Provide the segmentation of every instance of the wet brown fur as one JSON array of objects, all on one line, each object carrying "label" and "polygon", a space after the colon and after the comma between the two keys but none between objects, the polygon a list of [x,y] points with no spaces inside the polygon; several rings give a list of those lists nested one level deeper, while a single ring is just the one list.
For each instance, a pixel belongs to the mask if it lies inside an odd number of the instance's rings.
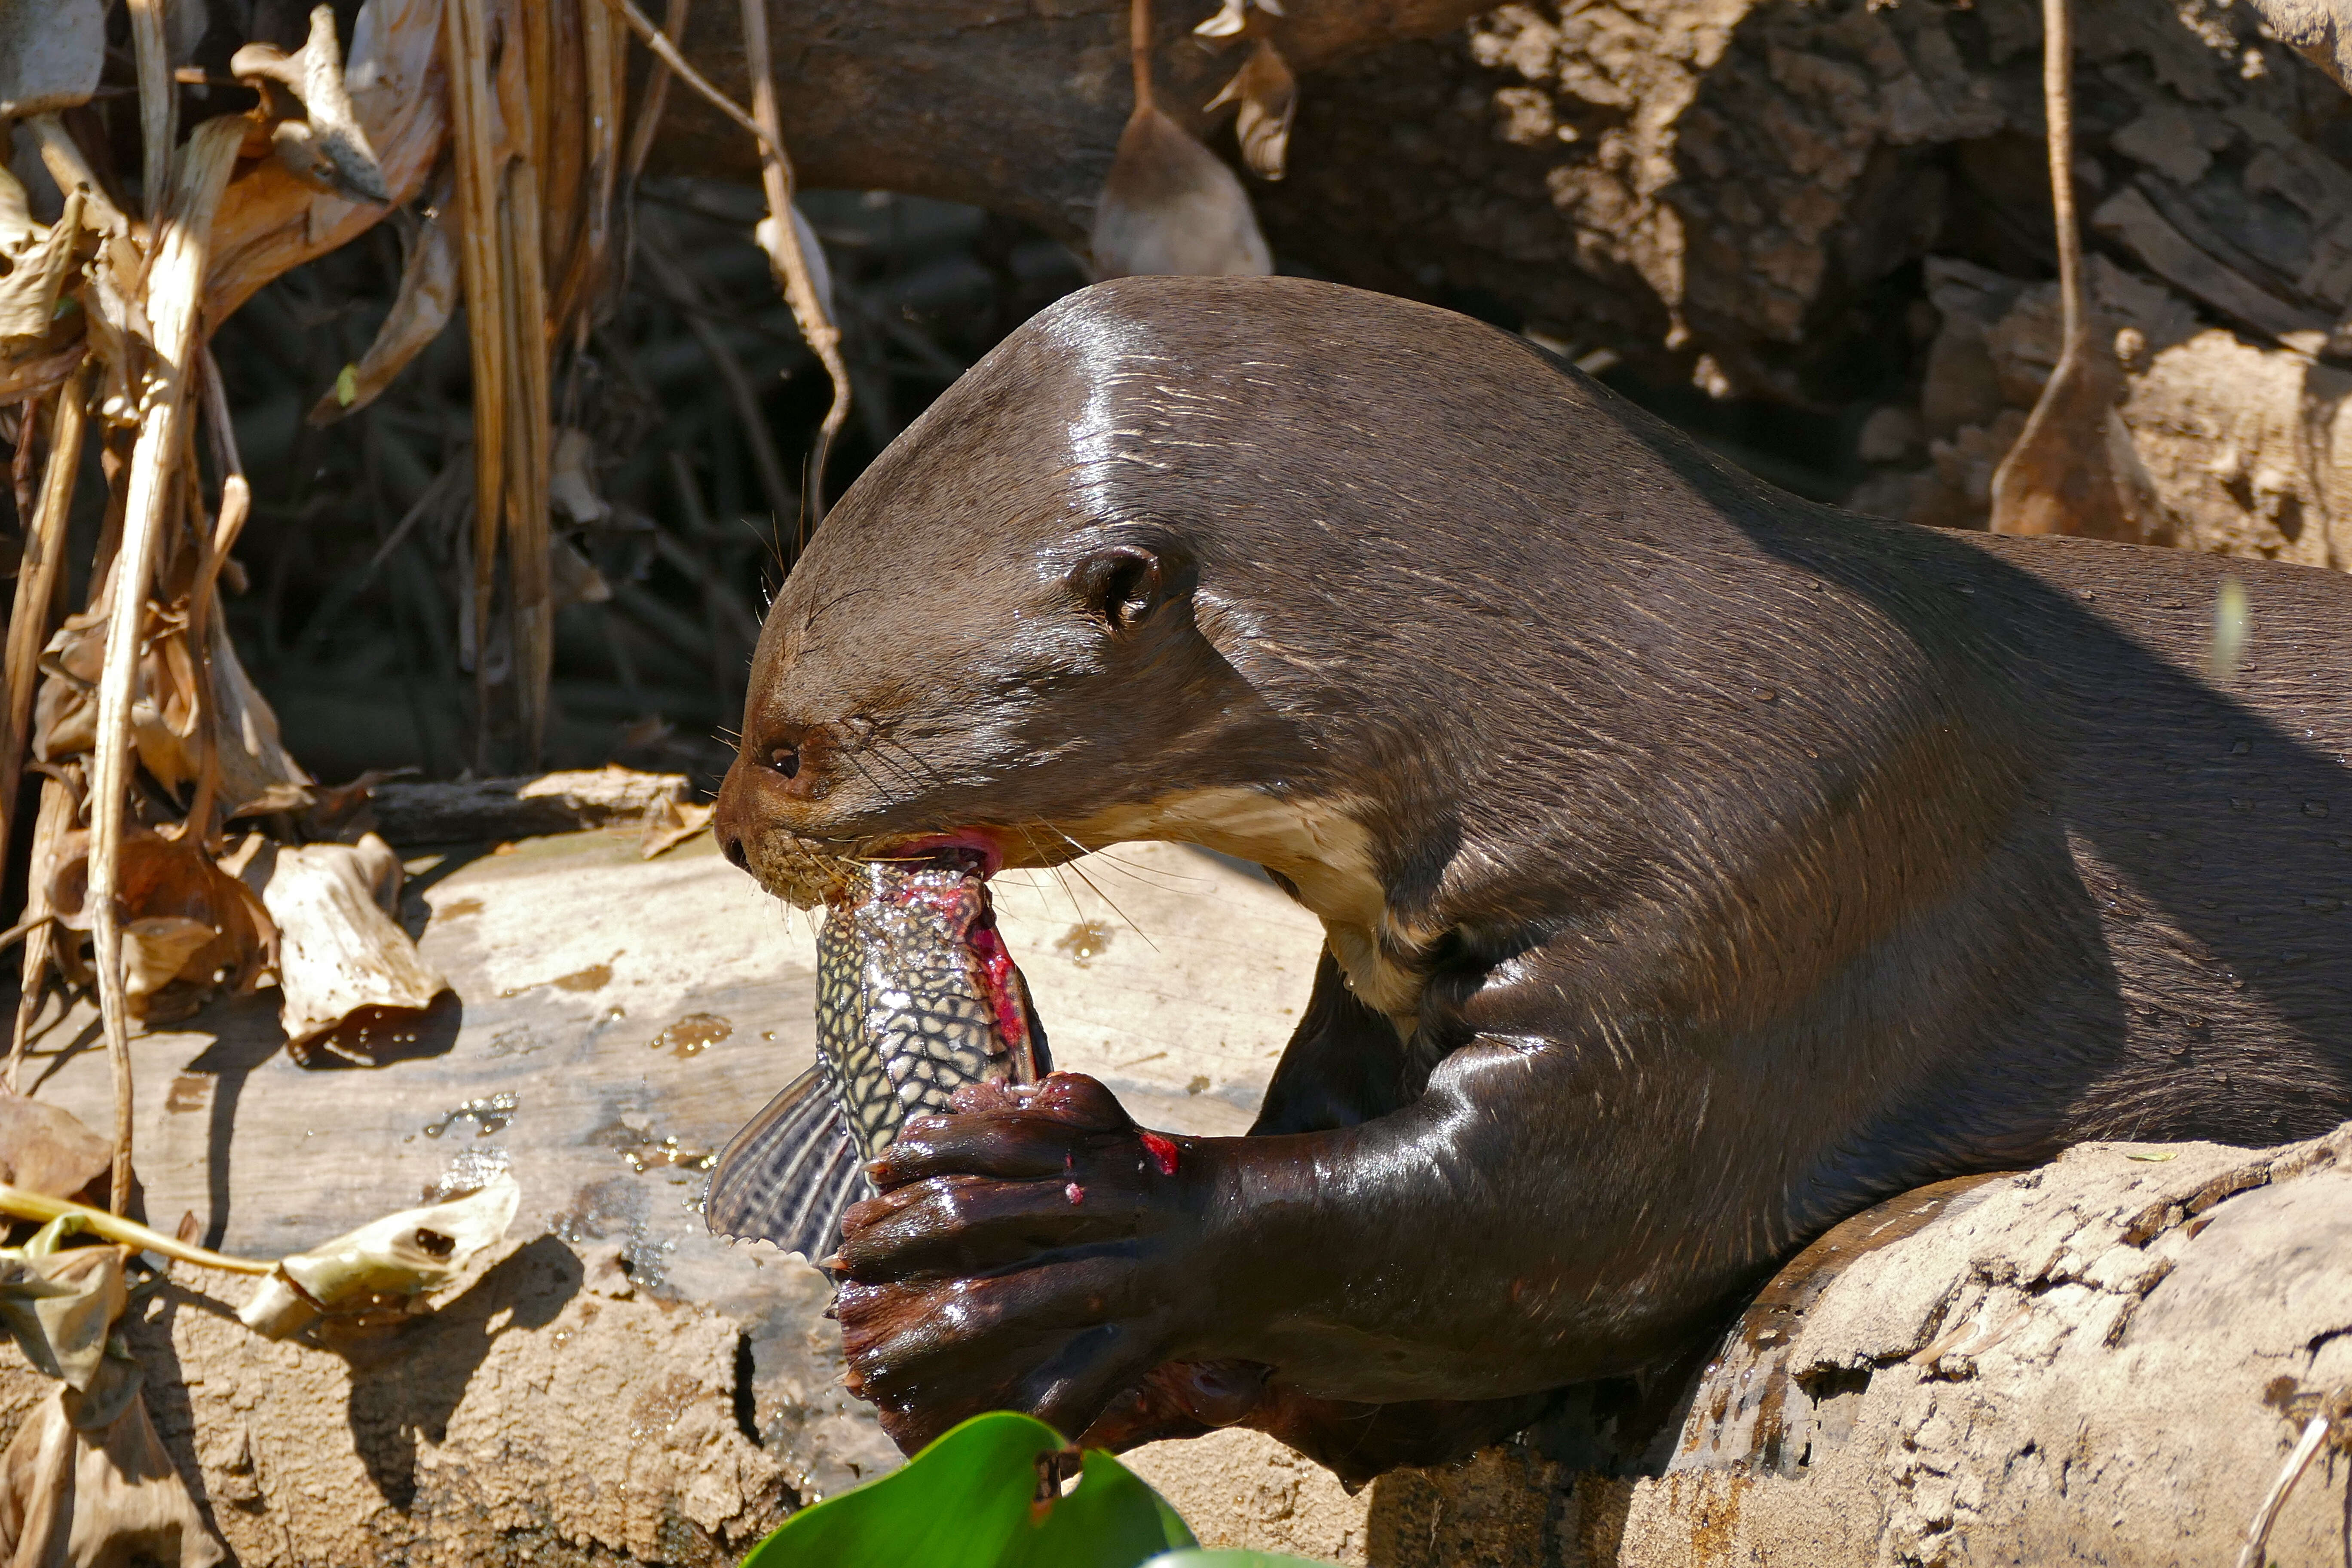
[{"label": "wet brown fur", "polygon": [[[864,1386],[909,1440],[989,1402],[1023,1404],[1080,1428],[1164,1361],[1241,1359],[1308,1403],[1499,1400],[1657,1361],[1806,1238],[1888,1194],[1962,1172],[2031,1164],[2081,1139],[2212,1139],[2252,1145],[2315,1135],[2352,1114],[2352,584],[2331,573],[2116,545],[1948,533],[1855,516],[1773,490],[1514,338],[1444,311],[1299,279],[1129,279],[1073,296],[1010,338],[884,454],[827,521],[772,611],[718,825],[730,853],[777,892],[808,900],[822,858],[950,829],[986,828],[1017,862],[1062,859],[1146,809],[1238,792],[1357,826],[1381,906],[1349,977],[1328,957],[1253,1139],[1188,1141],[1182,1182],[1133,1192],[1124,1250],[1055,1231],[1035,1121],[1007,1107],[907,1149],[881,1210],[855,1217],[843,1316]],[[2218,588],[2234,574],[2249,595],[2250,651],[2226,680],[2204,672]],[[975,1183],[994,1182],[1028,1219],[966,1235]],[[992,1307],[967,1321],[928,1320],[962,1269]],[[1125,1160],[1124,1133],[1080,1130],[1071,1159]],[[1356,1468],[1427,1455],[1405,1442]]]}]

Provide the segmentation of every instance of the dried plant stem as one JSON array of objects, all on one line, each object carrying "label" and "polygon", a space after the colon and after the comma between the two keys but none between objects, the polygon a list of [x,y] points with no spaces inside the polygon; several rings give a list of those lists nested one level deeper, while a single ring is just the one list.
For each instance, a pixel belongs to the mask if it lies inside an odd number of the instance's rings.
[{"label": "dried plant stem", "polygon": [[824,473],[830,448],[850,411],[851,385],[838,335],[817,292],[793,216],[793,173],[784,148],[767,28],[766,0],[740,0],[746,61],[753,84],[753,115],[761,136],[762,183],[770,212],[756,232],[803,337],[824,364],[831,380],[833,396],[811,458],[805,495],[812,521],[821,521],[824,509]]},{"label": "dried plant stem", "polygon": [[81,150],[58,115],[52,112],[34,115],[23,123],[33,133],[43,163],[62,191],[81,193],[86,213],[96,220],[97,226],[111,236],[127,236],[130,232],[130,219],[110,199]]},{"label": "dried plant stem", "polygon": [[541,228],[535,167],[526,157],[509,165],[501,218],[505,237],[506,359],[509,371],[509,566],[519,693],[528,763],[536,768],[543,756],[551,668],[552,626],[549,503],[551,417],[546,330],[548,302],[541,260]]},{"label": "dried plant stem", "polygon": [[593,0],[583,0],[581,14],[583,61],[587,85],[588,135],[590,143],[589,208],[583,259],[591,279],[602,278],[610,253],[611,211],[619,173],[623,54],[609,9]]},{"label": "dried plant stem", "polygon": [[1151,0],[1129,0],[1130,61],[1135,103],[1139,110],[1156,106],[1151,64]]},{"label": "dried plant stem", "polygon": [[[5,860],[12,837],[23,759],[28,746],[39,656],[47,641],[66,548],[66,529],[82,453],[89,372],[79,368],[57,396],[47,458],[37,500],[25,533],[5,647],[6,712],[5,736],[0,736],[0,860]],[[32,435],[30,404],[19,441],[28,449]]]},{"label": "dried plant stem", "polygon": [[110,1205],[119,1212],[129,1200],[133,1102],[121,914],[117,900],[126,802],[135,764],[131,722],[148,593],[178,484],[173,469],[184,447],[187,395],[193,370],[212,221],[247,126],[242,116],[220,116],[199,125],[184,154],[177,196],[160,221],[146,294],[154,347],[152,377],[129,471],[123,539],[113,572],[92,771],[90,897],[102,1025],[114,1077],[115,1148]]},{"label": "dried plant stem", "polygon": [[491,119],[485,0],[447,0],[443,15],[456,170],[457,228],[467,305],[473,386],[475,506],[472,616],[478,713],[478,767],[487,769],[489,702],[488,650],[500,520],[504,506],[506,443],[504,396],[507,384],[498,209],[499,171]]},{"label": "dried plant stem", "polygon": [[17,1092],[21,1065],[44,993],[44,984],[54,953],[56,936],[50,915],[49,885],[58,843],[76,825],[79,814],[73,790],[51,776],[44,779],[33,837],[25,921],[32,924],[26,935],[20,972],[20,994],[5,1079],[8,1092]]},{"label": "dried plant stem", "polygon": [[631,131],[631,139],[626,158],[626,174],[632,184],[639,178],[648,158],[663,113],[673,74],[667,57],[677,53],[675,47],[688,19],[691,0],[670,0],[663,26],[656,36],[667,45],[667,55],[662,47],[652,48],[656,58],[647,72],[643,100]]},{"label": "dried plant stem", "polygon": [[2071,102],[2072,42],[2070,0],[2043,0],[2045,114],[2062,305],[2063,343],[2072,351],[2088,324],[2084,308],[2082,247],[2074,198]]},{"label": "dried plant stem", "polygon": [[44,1223],[67,1215],[78,1218],[88,1231],[104,1239],[200,1267],[248,1275],[266,1275],[275,1270],[276,1263],[224,1255],[183,1242],[115,1214],[0,1183],[0,1215]]},{"label": "dried plant stem", "polygon": [[139,93],[142,145],[142,193],[151,235],[160,226],[169,195],[171,164],[176,132],[176,91],[173,79],[163,13],[167,0],[128,0]]},{"label": "dried plant stem", "polygon": [[2267,1555],[2267,1541],[2284,1502],[2326,1439],[2332,1424],[2329,1413],[2324,1409],[2308,1422],[2250,1522],[2246,1541],[2236,1561],[2236,1568],[2263,1568]]},{"label": "dried plant stem", "polygon": [[218,712],[211,656],[210,628],[220,571],[249,513],[251,493],[236,438],[225,385],[218,365],[208,348],[200,352],[201,390],[206,426],[222,479],[222,493],[213,531],[205,541],[189,595],[188,647],[199,668],[197,724],[201,749],[196,785],[183,829],[209,848],[215,837],[213,817],[220,775],[216,717]]},{"label": "dried plant stem", "polygon": [[[751,134],[760,144],[763,157],[770,149],[769,138],[757,121],[691,67],[681,55],[670,37],[656,26],[631,0],[609,0],[609,4],[639,36],[657,60],[722,114]],[[682,30],[683,15],[678,19]]]}]

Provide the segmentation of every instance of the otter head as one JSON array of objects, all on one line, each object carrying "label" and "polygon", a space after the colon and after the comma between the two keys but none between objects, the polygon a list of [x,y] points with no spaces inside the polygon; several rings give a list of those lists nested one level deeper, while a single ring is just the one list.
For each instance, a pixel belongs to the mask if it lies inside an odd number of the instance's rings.
[{"label": "otter head", "polygon": [[996,866],[1054,864],[1121,835],[1104,819],[1189,792],[1248,784],[1298,749],[1295,732],[1269,710],[1219,646],[1228,638],[1192,518],[1160,504],[1124,470],[1133,458],[1106,374],[1106,354],[1131,369],[1139,331],[1081,303],[1062,305],[1015,334],[911,426],[847,492],[799,561],[768,616],[754,661],[738,756],[720,793],[715,827],[725,852],[772,891],[806,906],[834,892],[843,861],[966,847]]}]

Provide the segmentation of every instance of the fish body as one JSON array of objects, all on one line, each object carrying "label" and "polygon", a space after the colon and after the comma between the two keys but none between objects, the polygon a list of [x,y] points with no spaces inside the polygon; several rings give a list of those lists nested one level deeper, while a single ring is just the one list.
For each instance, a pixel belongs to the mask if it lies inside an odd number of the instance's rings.
[{"label": "fish body", "polygon": [[1051,1068],[1025,984],[996,930],[984,879],[959,865],[877,863],[858,866],[830,906],[818,940],[817,1064],[793,1082],[729,1143],[716,1164],[705,1211],[717,1234],[765,1240],[814,1261],[834,1250],[846,1207],[873,1193],[863,1166],[894,1142],[908,1116],[945,1113],[956,1089],[982,1080],[1034,1082]]}]

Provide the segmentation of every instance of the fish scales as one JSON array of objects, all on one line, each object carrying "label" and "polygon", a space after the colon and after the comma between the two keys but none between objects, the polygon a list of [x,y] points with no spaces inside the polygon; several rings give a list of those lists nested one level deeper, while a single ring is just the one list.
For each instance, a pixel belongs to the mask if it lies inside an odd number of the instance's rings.
[{"label": "fish scales", "polygon": [[1024,980],[996,931],[984,879],[959,866],[876,863],[860,867],[829,910],[818,939],[817,1065],[793,1082],[729,1144],[717,1164],[705,1209],[712,1229],[722,1235],[766,1239],[814,1259],[831,1250],[848,1205],[872,1193],[861,1167],[896,1140],[908,1116],[946,1113],[955,1090],[981,1080],[1036,1082],[1051,1067]]}]

